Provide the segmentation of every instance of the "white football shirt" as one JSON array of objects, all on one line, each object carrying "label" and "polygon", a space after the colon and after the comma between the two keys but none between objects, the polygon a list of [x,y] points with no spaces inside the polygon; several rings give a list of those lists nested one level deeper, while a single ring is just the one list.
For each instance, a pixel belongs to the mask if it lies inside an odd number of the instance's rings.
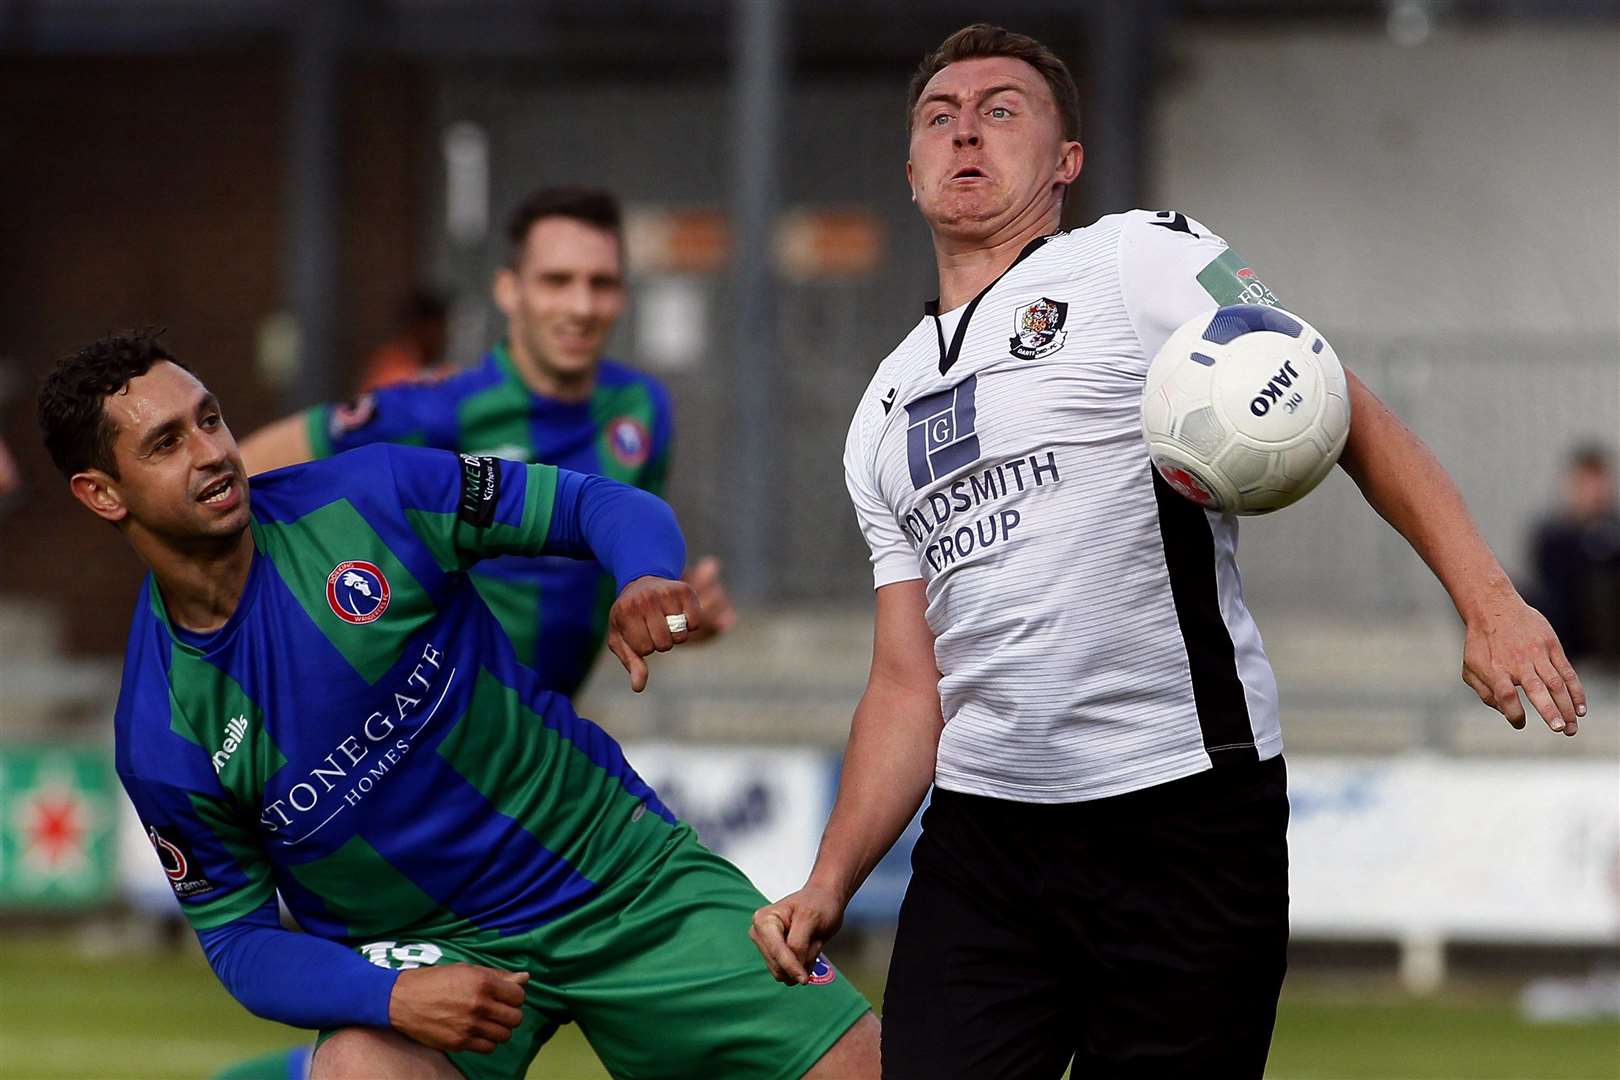
[{"label": "white football shirt", "polygon": [[936,651],[944,719],[935,782],[952,791],[1041,804],[1087,800],[1143,789],[1231,762],[1271,758],[1282,751],[1275,680],[1242,596],[1236,558],[1237,519],[1206,511],[1173,492],[1153,471],[1139,425],[1147,364],[1172,331],[1191,317],[1233,302],[1274,302],[1274,298],[1218,236],[1180,213],[1136,210],[1035,241],[1002,276],[966,306],[951,333],[940,323],[935,306],[877,369],[850,426],[844,458],[847,485],[872,558],[875,587],[921,577]]}]

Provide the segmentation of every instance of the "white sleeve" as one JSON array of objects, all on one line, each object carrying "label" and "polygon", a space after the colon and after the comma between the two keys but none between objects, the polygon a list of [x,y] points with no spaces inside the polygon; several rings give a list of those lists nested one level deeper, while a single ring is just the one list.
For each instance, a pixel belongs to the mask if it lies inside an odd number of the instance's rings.
[{"label": "white sleeve", "polygon": [[[900,529],[894,516],[879,493],[871,457],[864,444],[861,413],[858,409],[847,436],[844,458],[845,479],[859,527],[870,550],[875,589],[898,581],[916,579],[922,577],[917,555]],[[863,395],[862,408],[868,404]]]},{"label": "white sleeve", "polygon": [[1178,212],[1137,210],[1123,215],[1119,244],[1119,272],[1124,302],[1146,357],[1151,359],[1171,334],[1185,322],[1218,307],[1238,303],[1277,304],[1275,296],[1223,240],[1200,223]]}]

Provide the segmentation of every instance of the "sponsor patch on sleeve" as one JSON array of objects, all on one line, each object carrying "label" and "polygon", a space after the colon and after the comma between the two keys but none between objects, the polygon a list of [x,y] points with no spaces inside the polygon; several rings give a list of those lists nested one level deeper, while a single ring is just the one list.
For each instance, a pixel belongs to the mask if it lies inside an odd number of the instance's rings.
[{"label": "sponsor patch on sleeve", "polygon": [[478,528],[485,528],[493,523],[499,494],[500,461],[493,457],[464,454],[460,456],[462,466],[462,491],[458,515],[461,520]]},{"label": "sponsor patch on sleeve", "polygon": [[166,836],[165,831],[154,827],[148,827],[147,835],[157,854],[161,865],[176,896],[182,899],[189,899],[209,893],[215,889],[215,885],[202,874],[200,865],[189,854],[173,834]]},{"label": "sponsor patch on sleeve", "polygon": [[1210,263],[1197,275],[1197,281],[1219,305],[1252,304],[1279,305],[1277,298],[1248,265],[1232,249],[1228,249]]}]

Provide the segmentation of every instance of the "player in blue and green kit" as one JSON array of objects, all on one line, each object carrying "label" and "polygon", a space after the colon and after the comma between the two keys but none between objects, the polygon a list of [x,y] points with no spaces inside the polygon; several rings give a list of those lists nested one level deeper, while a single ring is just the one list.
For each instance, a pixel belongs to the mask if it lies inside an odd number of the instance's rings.
[{"label": "player in blue and green kit", "polygon": [[[409,447],[377,446],[265,476],[250,486],[217,401],[151,337],[131,336],[97,342],[59,364],[40,393],[40,421],[51,456],[84,506],[119,529],[150,567],[132,626],[116,719],[118,770],[187,917],[226,988],[258,1016],[325,1031],[313,1075],[518,1077],[556,1025],[575,1020],[615,1076],[876,1076],[876,1026],[862,998],[837,977],[809,994],[773,986],[749,959],[743,936],[759,896],[736,869],[705,850],[626,763],[616,743],[523,666],[465,571],[486,556],[545,553],[597,559],[618,584],[607,640],[640,687],[646,680],[645,656],[680,643],[703,619],[691,587],[673,580],[685,553],[673,516],[657,498],[609,480],[542,466]],[[277,891],[305,933],[285,931],[277,920]]]},{"label": "player in blue and green kit", "polygon": [[[381,441],[428,446],[594,473],[662,495],[673,424],[668,393],[656,379],[601,355],[626,300],[619,205],[608,192],[556,187],[535,192],[517,208],[508,226],[508,260],[494,275],[494,299],[507,318],[507,336],[474,368],[445,378],[385,388],[343,404],[322,404],[268,426],[245,439],[241,450],[252,474]],[[577,560],[512,556],[484,561],[471,576],[512,639],[520,661],[536,669],[547,687],[570,696],[579,688],[601,650],[615,583],[597,567]],[[733,618],[713,559],[696,563],[690,576],[710,621],[704,634],[722,631]]]}]

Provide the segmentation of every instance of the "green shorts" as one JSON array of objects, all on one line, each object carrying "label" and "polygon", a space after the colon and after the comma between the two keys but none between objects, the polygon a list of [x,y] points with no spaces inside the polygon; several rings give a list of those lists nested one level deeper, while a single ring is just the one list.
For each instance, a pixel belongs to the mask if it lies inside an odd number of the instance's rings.
[{"label": "green shorts", "polygon": [[800,1078],[871,1006],[831,965],[818,964],[813,984],[792,988],[774,981],[747,935],[753,912],[767,902],[739,870],[701,845],[683,824],[656,861],[633,881],[613,883],[601,898],[541,928],[507,936],[484,931],[445,938],[408,938],[357,946],[374,963],[397,968],[461,962],[530,973],[521,1026],[491,1054],[451,1053],[448,1059],[471,1080],[522,1077],[548,1037],[563,1023],[577,1022],[609,1073],[616,1078],[783,1078]]}]

